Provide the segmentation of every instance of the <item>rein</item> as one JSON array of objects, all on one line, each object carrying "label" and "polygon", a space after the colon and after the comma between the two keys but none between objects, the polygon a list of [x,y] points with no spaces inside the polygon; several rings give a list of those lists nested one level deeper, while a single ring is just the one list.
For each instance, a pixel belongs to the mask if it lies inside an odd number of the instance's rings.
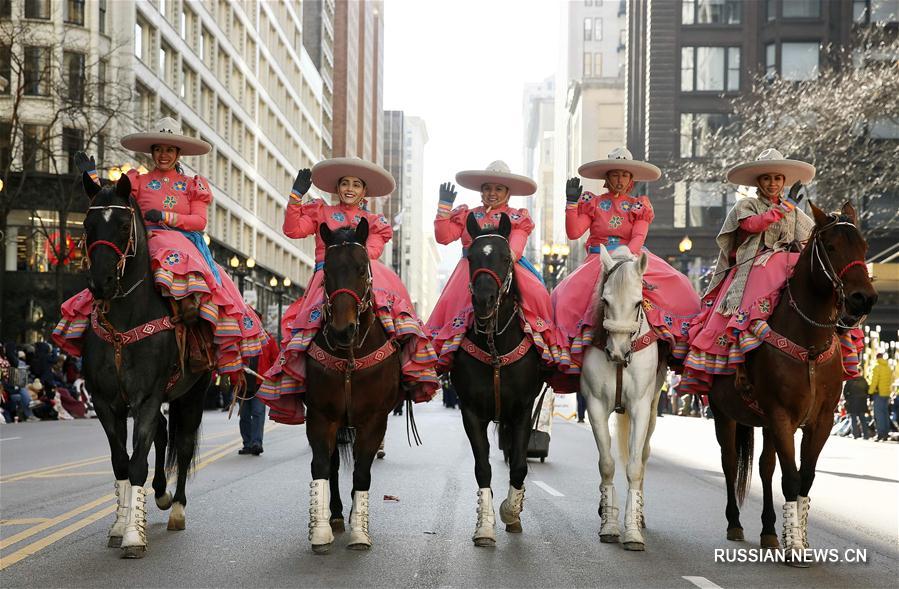
[{"label": "rein", "polygon": [[144,276],[127,290],[123,290],[121,283],[128,259],[136,256],[137,218],[133,206],[117,205],[106,205],[104,206],[89,206],[87,211],[124,210],[129,212],[130,218],[129,237],[123,252],[114,242],[103,240],[98,240],[88,244],[82,241],[82,246],[87,246],[84,251],[83,262],[84,269],[89,269],[91,265],[90,257],[95,248],[102,246],[111,248],[119,257],[117,264],[116,288],[117,292],[112,298],[123,298],[131,294],[144,279]]}]

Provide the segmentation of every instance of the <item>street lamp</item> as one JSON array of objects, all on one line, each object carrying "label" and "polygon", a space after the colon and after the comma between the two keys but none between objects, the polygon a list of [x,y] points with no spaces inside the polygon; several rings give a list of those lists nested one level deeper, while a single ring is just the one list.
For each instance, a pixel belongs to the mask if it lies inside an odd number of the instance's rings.
[{"label": "street lamp", "polygon": [[277,340],[279,345],[283,336],[281,326],[282,321],[283,295],[293,282],[290,279],[286,277],[280,282],[276,276],[272,276],[270,279],[269,284],[277,298],[278,306],[277,332],[278,336]]},{"label": "street lamp", "polygon": [[236,253],[229,261],[229,266],[231,267],[232,271],[238,278],[238,286],[239,290],[243,295],[244,287],[244,278],[251,273],[255,265],[255,260],[252,258],[248,258],[244,263]]},{"label": "street lamp", "polygon": [[551,244],[547,243],[542,246],[543,262],[542,266],[544,282],[549,290],[553,290],[558,283],[565,270],[567,258],[570,252],[569,244]]},{"label": "street lamp", "polygon": [[682,271],[685,275],[688,273],[689,257],[689,253],[693,245],[692,241],[688,236],[684,236],[684,238],[679,242],[678,247],[680,254],[680,262],[682,267]]}]

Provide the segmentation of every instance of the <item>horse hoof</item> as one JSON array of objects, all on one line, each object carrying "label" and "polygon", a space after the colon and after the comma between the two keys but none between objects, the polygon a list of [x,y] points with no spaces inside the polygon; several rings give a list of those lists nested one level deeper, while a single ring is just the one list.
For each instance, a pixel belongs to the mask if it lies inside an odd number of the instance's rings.
[{"label": "horse hoof", "polygon": [[181,531],[185,530],[186,522],[185,518],[183,516],[177,517],[173,513],[168,520],[167,530],[172,531]]},{"label": "horse hoof", "polygon": [[331,542],[327,544],[313,545],[312,546],[313,553],[318,554],[325,554],[329,553],[332,545]]},{"label": "horse hoof", "polygon": [[801,559],[794,559],[788,556],[787,559],[782,563],[787,566],[795,568],[800,568],[804,569],[810,567],[810,563]]},{"label": "horse hoof", "polygon": [[333,533],[341,533],[345,532],[345,522],[344,518],[332,518],[329,522]]},{"label": "horse hoof", "polygon": [[520,521],[508,524],[507,524],[505,528],[506,532],[511,533],[522,533],[523,530]]},{"label": "horse hoof", "polygon": [[376,457],[377,455],[377,459],[382,459],[385,457],[386,453],[383,451],[378,451]]},{"label": "horse hoof", "polygon": [[171,508],[173,503],[173,497],[169,492],[165,492],[162,496],[155,498],[156,506],[161,510],[167,510]]},{"label": "horse hoof", "polygon": [[745,541],[743,530],[742,528],[728,528],[727,533],[727,539],[731,541]]},{"label": "horse hoof", "polygon": [[495,539],[489,538],[475,538],[473,541],[476,547],[495,547],[496,543]]},{"label": "horse hoof", "polygon": [[348,549],[358,551],[366,551],[370,550],[371,546],[370,544],[360,543],[354,543],[347,546]]},{"label": "horse hoof", "polygon": [[123,549],[122,558],[129,559],[139,559],[144,557],[146,550],[146,546],[130,546],[122,548]]},{"label": "horse hoof", "polygon": [[623,543],[623,549],[630,551],[645,551],[645,544],[642,542],[627,542]]},{"label": "horse hoof", "polygon": [[108,539],[107,547],[112,548],[120,548],[122,541],[122,536],[109,536]]},{"label": "horse hoof", "polygon": [[777,534],[762,534],[760,537],[760,547],[767,549],[775,549],[779,548],[779,542]]},{"label": "horse hoof", "polygon": [[604,534],[606,535],[601,534],[600,539],[601,543],[619,543],[619,535],[615,534],[616,535],[610,534]]}]

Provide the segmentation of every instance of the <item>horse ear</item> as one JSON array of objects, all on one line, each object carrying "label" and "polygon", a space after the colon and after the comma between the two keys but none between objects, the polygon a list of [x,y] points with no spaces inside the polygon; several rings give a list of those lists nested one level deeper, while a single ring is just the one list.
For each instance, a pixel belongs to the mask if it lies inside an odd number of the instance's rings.
[{"label": "horse ear", "polygon": [[363,217],[358,224],[355,230],[355,241],[362,245],[366,244],[369,233],[369,224],[367,219]]},{"label": "horse ear", "polygon": [[101,188],[91,177],[88,173],[84,172],[82,176],[83,187],[88,198],[92,201]]},{"label": "horse ear", "polygon": [[473,214],[469,213],[466,220],[466,228],[469,236],[473,239],[479,236],[481,231],[480,225],[478,223]]},{"label": "horse ear", "polygon": [[504,238],[508,239],[512,229],[512,226],[510,218],[506,213],[501,213],[501,218],[499,223],[498,232]]},{"label": "horse ear", "polygon": [[604,244],[600,244],[600,256],[603,267],[606,272],[614,265],[614,262]]},{"label": "horse ear", "polygon": [[641,276],[644,275],[648,265],[648,257],[645,252],[641,252],[641,255],[638,261],[638,269]]},{"label": "horse ear", "polygon": [[813,202],[809,201],[809,203],[813,216],[815,223],[819,226],[823,226],[827,224],[830,220],[829,216],[823,211],[816,206]]},{"label": "horse ear", "polygon": [[326,223],[321,223],[319,228],[319,232],[323,241],[327,245],[331,245],[333,238],[333,234],[332,232]]},{"label": "horse ear", "polygon": [[123,174],[118,181],[116,185],[116,194],[125,201],[129,201],[131,196],[132,188],[130,180],[127,175]]},{"label": "horse ear", "polygon": [[858,224],[857,212],[851,203],[851,201],[847,200],[841,209],[841,213],[846,216],[849,217],[854,225]]}]

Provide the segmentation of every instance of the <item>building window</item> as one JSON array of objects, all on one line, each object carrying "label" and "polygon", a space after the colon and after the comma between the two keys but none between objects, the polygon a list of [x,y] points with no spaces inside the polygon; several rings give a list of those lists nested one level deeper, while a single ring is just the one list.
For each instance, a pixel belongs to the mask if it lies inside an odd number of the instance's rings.
[{"label": "building window", "polygon": [[583,57],[583,73],[584,77],[590,77],[592,74],[592,53],[588,52],[584,52]]},{"label": "building window", "polygon": [[27,171],[49,172],[49,154],[47,150],[49,128],[45,126],[33,125],[23,125],[23,146],[22,159],[23,169]]},{"label": "building window", "polygon": [[141,84],[137,84],[135,93],[136,97],[134,104],[135,111],[134,115],[140,129],[144,129],[148,128],[152,121],[153,109],[153,94],[146,87]]},{"label": "building window", "polygon": [[865,24],[874,22],[881,23],[892,23],[899,22],[899,0],[854,0],[853,5],[853,15],[856,22]]},{"label": "building window", "polygon": [[0,0],[0,18],[11,18],[11,0]]},{"label": "building window", "polygon": [[49,20],[50,16],[50,0],[25,0],[25,7],[24,14],[25,18]]},{"label": "building window", "polygon": [[584,19],[584,40],[588,41],[592,40],[593,28],[593,19],[588,17]]},{"label": "building window", "polygon": [[11,51],[10,46],[6,45],[7,46],[0,46],[0,94],[10,94],[12,82],[11,71]]},{"label": "building window", "polygon": [[84,0],[66,0],[66,8],[65,23],[72,24],[83,26],[84,24]]},{"label": "building window", "polygon": [[603,30],[602,32],[603,24],[603,18],[594,18],[593,37],[594,40],[599,41],[603,39]]},{"label": "building window", "polygon": [[602,77],[602,71],[603,59],[601,53],[595,53],[593,60],[593,77],[597,78]]},{"label": "building window", "polygon": [[820,0],[781,0],[781,14],[783,18],[819,18],[821,14],[820,9]]},{"label": "building window", "polygon": [[62,150],[66,157],[66,172],[71,174],[76,172],[77,168],[74,163],[74,157],[75,153],[84,149],[83,131],[79,129],[63,128],[62,139]]},{"label": "building window", "polygon": [[721,24],[726,25],[741,24],[742,0],[682,0],[682,24],[686,25],[699,24]]},{"label": "building window", "polygon": [[685,92],[698,91],[739,91],[740,57],[740,47],[682,47],[681,54],[681,90]]},{"label": "building window", "polygon": [[817,78],[819,62],[819,42],[804,42],[800,43],[781,43],[781,75],[786,80],[800,81]]},{"label": "building window", "polygon": [[100,34],[105,34],[106,32],[107,1],[108,0],[98,0],[98,8],[99,12],[98,19],[98,26]]},{"label": "building window", "polygon": [[99,162],[105,162],[105,150],[106,138],[104,134],[100,134],[96,136],[97,154],[96,160]]},{"label": "building window", "polygon": [[11,151],[11,145],[12,125],[9,123],[0,123],[0,170],[7,170],[11,163],[12,154]]},{"label": "building window", "polygon": [[772,43],[766,44],[766,74],[770,79],[777,75],[776,52],[776,44]]},{"label": "building window", "polygon": [[134,29],[134,55],[138,58],[143,60],[144,56],[143,52],[144,42],[143,38],[144,36],[144,28],[141,22],[136,22]]},{"label": "building window", "polygon": [[84,54],[69,52],[64,52],[63,59],[67,85],[67,94],[69,99],[73,102],[79,104],[83,101],[84,95],[85,65],[85,58]]},{"label": "building window", "polygon": [[721,129],[727,127],[730,123],[731,118],[729,114],[711,113],[682,113],[680,121],[680,158],[704,157],[706,153],[706,147],[709,138]]},{"label": "building window", "polygon": [[106,61],[100,61],[98,64],[97,96],[97,102],[99,106],[104,106],[106,102],[107,71],[108,65]]},{"label": "building window", "polygon": [[736,188],[719,182],[676,182],[674,194],[674,215],[673,224],[675,228],[696,227],[717,227],[722,225],[728,210],[736,201]]},{"label": "building window", "polygon": [[24,67],[24,82],[25,86],[24,91],[25,95],[40,96],[45,96],[49,94],[49,59],[50,51],[48,47],[32,47],[25,47],[24,56],[25,60]]}]

